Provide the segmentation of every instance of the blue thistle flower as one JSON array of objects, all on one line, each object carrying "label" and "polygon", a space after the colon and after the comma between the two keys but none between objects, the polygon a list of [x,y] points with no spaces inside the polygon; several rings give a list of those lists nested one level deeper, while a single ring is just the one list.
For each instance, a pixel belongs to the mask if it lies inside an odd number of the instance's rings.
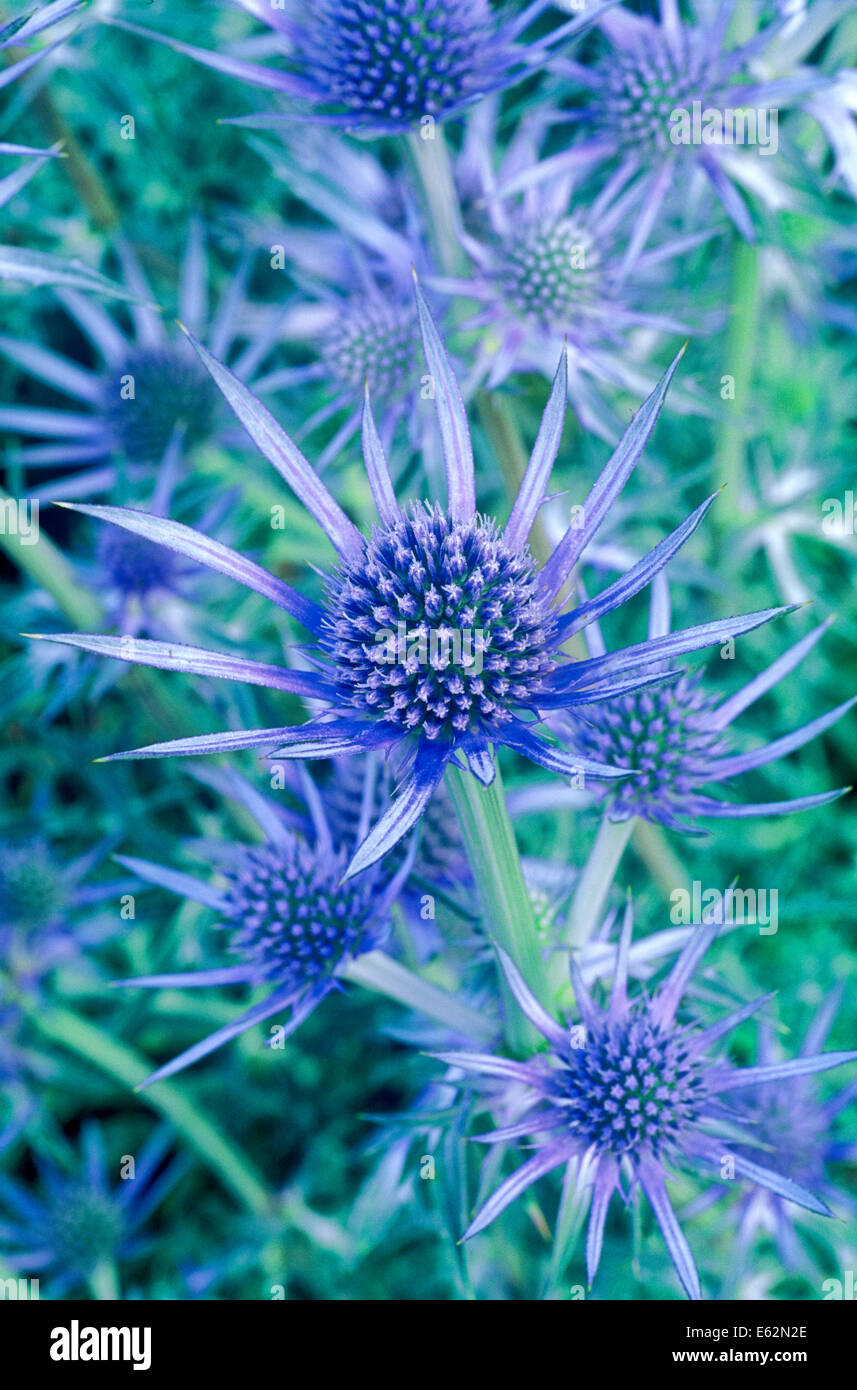
[{"label": "blue thistle flower", "polygon": [[[490,153],[500,148],[499,104],[489,99],[470,117],[455,171],[467,228],[460,239],[474,267],[468,277],[434,280],[440,289],[479,301],[481,308],[464,326],[489,330],[483,334],[474,374],[493,388],[514,372],[535,370],[550,376],[563,339],[567,343],[571,405],[584,426],[611,440],[617,436],[617,418],[601,396],[605,384],[648,395],[654,384],[647,369],[634,363],[629,341],[632,330],[644,327],[663,333],[688,335],[688,324],[663,310],[670,294],[662,269],[712,235],[706,231],[664,239],[656,250],[638,258],[632,279],[624,273],[623,251],[638,194],[624,171],[593,194],[583,192],[577,169],[553,171],[558,156],[541,157],[544,140],[557,114],[543,107],[521,123],[496,162]],[[662,309],[651,312],[653,301]]]},{"label": "blue thistle flower", "polygon": [[728,1099],[736,1092],[764,1083],[789,1081],[857,1060],[857,1051],[802,1055],[796,1059],[739,1069],[709,1049],[770,999],[769,995],[741,1007],[707,1028],[677,1022],[677,1013],[694,971],[717,933],[715,924],[698,928],[656,992],[630,998],[626,989],[633,918],[628,904],[609,1003],[603,1008],[590,993],[573,956],[570,969],[581,1024],[569,1029],[558,1024],[535,999],[509,957],[499,952],[509,986],[522,1010],[549,1043],[549,1051],[526,1062],[472,1053],[441,1053],[438,1059],[452,1067],[498,1079],[508,1090],[526,1088],[525,1117],[477,1139],[490,1144],[537,1136],[536,1152],[496,1189],[474,1218],[463,1237],[470,1238],[485,1228],[541,1176],[574,1159],[580,1161],[581,1186],[592,1186],[586,1250],[588,1277],[591,1285],[599,1265],[606,1217],[612,1196],[640,1186],[651,1205],[683,1287],[690,1298],[702,1297],[692,1252],[676,1218],[665,1183],[672,1168],[684,1161],[719,1168],[724,1145],[723,1122],[728,1119],[729,1149],[738,1175],[819,1214],[830,1215],[826,1204],[799,1184],[731,1148],[741,1116]]},{"label": "blue thistle flower", "polygon": [[417,823],[451,760],[487,785],[494,779],[493,747],[505,746],[556,773],[616,777],[614,768],[552,746],[536,730],[548,713],[611,698],[647,680],[636,673],[652,663],[751,630],[787,609],[770,610],[705,624],[586,661],[571,660],[560,649],[568,637],[627,600],[655,577],[699,525],[713,496],[627,573],[597,596],[561,616],[556,602],[573,568],[632,471],[654,426],[681,353],[632,422],[585,504],[583,525],[576,517],[540,571],[526,546],[559,446],[566,406],[565,361],[561,360],[529,465],[505,528],[476,512],[472,446],[461,394],[425,303],[417,288],[421,327],[445,459],[448,506],[420,503],[399,507],[367,398],[363,427],[364,455],[379,519],[367,538],[354,525],[274,418],[239,380],[197,343],[200,355],[248,432],[314,516],[338,552],[338,566],[328,578],[323,606],[309,600],[259,566],[186,526],[127,509],[84,505],[77,508],[219,570],[272,600],[309,630],[316,639],[312,670],[293,670],[175,644],[137,640],[130,651],[120,638],[53,634],[50,640],[130,661],[198,674],[238,679],[325,703],[331,711],[303,726],[220,733],[148,746],[116,757],[198,753],[268,746],[274,758],[327,758],[375,749],[395,756],[406,773],[398,796],[368,835],[349,864],[349,876],[367,868],[400,841]]},{"label": "blue thistle flower", "polygon": [[[739,185],[755,189],[774,206],[782,205],[783,193],[764,158],[750,162],[753,143],[733,138],[731,130],[719,139],[693,132],[691,124],[695,108],[701,121],[706,111],[733,113],[749,109],[765,118],[786,108],[802,108],[814,115],[828,133],[838,122],[851,128],[846,86],[801,62],[842,14],[832,5],[819,26],[814,6],[801,16],[785,14],[762,26],[745,42],[730,48],[725,40],[734,3],[713,8],[691,4],[695,24],[682,20],[677,0],[660,0],[658,19],[638,15],[620,6],[609,10],[597,20],[610,48],[590,66],[561,59],[562,69],[586,95],[580,109],[573,114],[587,133],[569,152],[570,164],[614,158],[640,180],[642,200],[624,261],[627,269],[646,243],[669,191],[700,170],[739,232],[748,240],[755,240],[754,223]],[[857,186],[852,140],[839,128],[834,146],[852,189]],[[679,119],[682,114],[688,130],[686,140]],[[765,142],[759,132],[757,146]]]},{"label": "blue thistle flower", "polygon": [[[772,1082],[763,1083],[749,1092],[741,1113],[748,1141],[740,1150],[749,1157],[768,1154],[775,1169],[817,1194],[837,1213],[857,1217],[857,1204],[835,1184],[831,1171],[832,1165],[857,1161],[857,1144],[833,1132],[838,1118],[857,1098],[857,1077],[823,1102],[810,1076],[799,1077],[787,1088]],[[790,1272],[811,1272],[812,1262],[800,1237],[800,1211],[778,1193],[762,1189],[741,1199],[732,1265],[735,1275],[744,1270],[757,1236],[767,1232],[773,1236],[783,1267]],[[807,1030],[799,1055],[811,1056],[825,1043],[843,994],[839,986],[826,997]],[[775,1046],[770,1026],[761,1025],[756,1064],[769,1067],[781,1059],[781,1051]]]},{"label": "blue thistle flower", "polygon": [[[74,289],[56,289],[56,299],[96,351],[100,364],[91,370],[35,342],[0,334],[0,352],[28,375],[70,398],[75,410],[19,405],[0,405],[0,430],[38,442],[9,450],[9,462],[40,471],[66,466],[76,470],[70,477],[54,481],[71,497],[109,491],[116,485],[120,463],[133,479],[150,476],[153,466],[165,464],[177,442],[179,458],[206,441],[224,437],[219,395],[184,339],[175,340],[166,331],[136,256],[126,243],[118,247],[127,291],[139,301],[130,304],[133,332],[129,338],[106,308]],[[205,313],[207,264],[201,226],[192,222],[179,284],[179,304],[184,319],[207,339],[218,355],[232,360],[238,376],[253,376],[273,344],[272,322],[265,318],[248,336],[246,288],[248,265],[240,266],[228,294],[212,316]]]},{"label": "blue thistle flower", "polygon": [[413,851],[391,877],[375,870],[344,882],[350,846],[334,836],[322,796],[302,769],[296,782],[303,808],[297,815],[265,797],[234,771],[213,769],[198,774],[199,780],[234,800],[250,813],[265,836],[263,844],[210,843],[205,847],[221,881],[219,886],[192,875],[134,857],[117,856],[118,862],[145,881],[209,907],[218,914],[220,928],[229,934],[229,952],[239,963],[200,971],[142,976],[117,983],[141,987],[204,987],[230,985],[269,986],[267,998],[154,1072],[145,1086],[182,1070],[273,1014],[290,1010],[289,1022],[278,1032],[281,1039],[290,1035],[340,982],[350,963],[378,949],[390,932],[392,906],[412,868]]},{"label": "blue thistle flower", "polygon": [[237,118],[234,123],[252,125],[302,119],[378,134],[408,130],[426,116],[441,120],[453,117],[487,93],[507,88],[546,60],[558,43],[589,28],[603,5],[567,21],[536,41],[518,42],[535,19],[550,7],[550,0],[534,0],[517,16],[500,17],[486,0],[460,0],[452,7],[443,0],[311,0],[311,4],[290,3],[283,11],[249,0],[239,0],[245,9],[269,26],[280,54],[278,66],[264,65],[189,45],[123,21],[111,21],[128,31],[168,44],[174,50],[247,83],[278,93],[290,103],[288,113]]},{"label": "blue thistle flower", "polygon": [[[721,783],[783,757],[829,729],[857,703],[855,696],[791,733],[747,753],[733,753],[728,732],[733,720],[799,665],[831,625],[829,618],[792,646],[769,667],[725,701],[707,691],[703,674],[679,673],[668,664],[661,666],[662,684],[620,695],[617,699],[589,709],[581,708],[562,720],[572,742],[584,755],[635,771],[635,777],[596,792],[606,803],[610,820],[620,821],[636,815],[686,833],[703,833],[681,819],[698,817],[737,818],[798,812],[821,806],[845,794],[846,788],[770,803],[734,803],[713,797],[703,790],[708,783]],[[667,604],[653,606],[650,633],[669,631]]]},{"label": "blue thistle flower", "polygon": [[137,1257],[145,1248],[144,1224],[186,1173],[188,1164],[180,1158],[164,1165],[173,1137],[166,1125],[157,1129],[135,1159],[133,1175],[111,1185],[104,1135],[99,1124],[91,1122],[81,1130],[80,1151],[70,1170],[54,1161],[38,1161],[38,1186],[35,1192],[9,1176],[0,1173],[0,1230],[3,1240],[5,1265],[40,1279],[41,1291],[58,1300],[83,1285],[94,1291],[105,1268]]}]

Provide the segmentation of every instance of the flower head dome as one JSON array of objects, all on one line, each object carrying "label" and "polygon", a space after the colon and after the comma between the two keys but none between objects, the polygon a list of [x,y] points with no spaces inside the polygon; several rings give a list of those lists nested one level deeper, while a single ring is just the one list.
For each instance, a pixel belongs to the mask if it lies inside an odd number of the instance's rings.
[{"label": "flower head dome", "polygon": [[600,277],[598,241],[584,220],[572,214],[537,221],[508,234],[501,246],[497,267],[492,273],[501,291],[522,316],[552,328],[565,328],[597,307]]},{"label": "flower head dome", "polygon": [[341,0],[289,0],[276,9],[253,0],[240,0],[244,7],[270,27],[281,50],[274,65],[263,65],[189,45],[117,20],[122,28],[160,41],[221,72],[279,94],[289,102],[288,117],[272,114],[238,119],[244,125],[305,117],[379,133],[407,130],[427,117],[439,120],[454,116],[487,93],[505,88],[545,61],[556,45],[594,23],[590,13],[576,15],[534,42],[518,41],[536,18],[550,8],[549,0],[536,0],[519,15],[502,18],[487,0]]},{"label": "flower head dome", "polygon": [[58,1299],[83,1286],[94,1296],[103,1296],[105,1270],[136,1254],[143,1226],[155,1206],[166,1199],[188,1168],[181,1157],[166,1163],[172,1139],[168,1126],[157,1129],[135,1159],[133,1179],[111,1187],[104,1135],[98,1125],[91,1122],[82,1132],[77,1164],[71,1173],[52,1162],[40,1162],[40,1185],[35,1192],[6,1175],[0,1184],[0,1210],[3,1214],[4,1261],[9,1267],[26,1272],[33,1269],[33,1251],[38,1252],[40,1280],[51,1297]]},{"label": "flower head dome", "polygon": [[341,384],[362,393],[367,381],[372,396],[390,401],[400,395],[413,380],[417,370],[420,349],[417,319],[411,304],[402,305],[391,299],[362,297],[349,299],[326,332],[322,348],[323,359],[332,377]]},{"label": "flower head dome", "polygon": [[463,1238],[479,1233],[540,1176],[576,1159],[580,1197],[592,1190],[586,1253],[590,1284],[598,1268],[608,1207],[615,1192],[639,1185],[649,1200],[686,1293],[693,1299],[702,1296],[693,1256],[673,1210],[665,1181],[682,1161],[719,1170],[724,1142],[728,1142],[736,1173],[786,1200],[827,1216],[829,1208],[811,1191],[743,1152],[742,1138],[752,1143],[752,1122],[743,1125],[732,1095],[763,1083],[778,1085],[857,1060],[857,1051],[803,1054],[794,1060],[738,1069],[718,1052],[716,1044],[771,997],[763,997],[705,1028],[678,1021],[678,1012],[692,975],[714,938],[716,925],[697,928],[665,979],[652,995],[628,996],[628,964],[631,947],[632,913],[628,903],[609,1001],[602,1007],[591,994],[573,957],[572,980],[580,1022],[569,1028],[558,1024],[534,997],[507,955],[500,953],[508,984],[522,1010],[547,1041],[550,1050],[525,1063],[474,1053],[443,1053],[439,1059],[451,1066],[499,1080],[502,1090],[516,1093],[519,1121],[477,1138],[490,1143],[538,1136],[535,1153],[495,1190],[474,1218]]},{"label": "flower head dome", "polygon": [[211,435],[219,402],[210,380],[183,343],[167,343],[157,348],[131,347],[125,356],[112,366],[103,389],[105,419],[121,453],[129,461],[147,463],[158,462],[166,451],[175,430],[180,428],[185,446],[192,449]]},{"label": "flower head dome", "polygon": [[662,684],[624,694],[611,702],[575,711],[569,723],[573,743],[582,753],[634,771],[633,778],[597,793],[605,800],[611,820],[621,821],[637,815],[681,831],[695,833],[692,823],[697,816],[740,817],[801,811],[818,806],[843,794],[843,789],[771,803],[735,803],[711,797],[705,789],[706,783],[719,783],[782,757],[825,731],[854,706],[854,698],[785,736],[745,754],[733,753],[729,727],[734,719],[804,659],[830,625],[828,620],[817,627],[733,696],[724,701],[707,692],[702,675],[685,675],[662,667]]}]

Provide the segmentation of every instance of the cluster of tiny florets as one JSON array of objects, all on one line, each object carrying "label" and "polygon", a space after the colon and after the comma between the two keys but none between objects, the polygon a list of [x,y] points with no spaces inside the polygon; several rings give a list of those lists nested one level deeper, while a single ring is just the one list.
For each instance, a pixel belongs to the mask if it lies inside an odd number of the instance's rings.
[{"label": "cluster of tiny florets", "polygon": [[439,116],[477,93],[478,74],[482,71],[482,51],[492,32],[491,14],[485,0],[459,0],[452,5],[446,0],[311,0],[300,41],[305,67],[333,101],[362,117],[377,117],[379,121],[415,124],[425,115]]},{"label": "cluster of tiny florets", "polygon": [[593,236],[583,222],[572,216],[532,224],[503,243],[495,277],[503,297],[519,314],[545,325],[568,324],[590,308],[597,287],[599,255]]},{"label": "cluster of tiny florets", "polygon": [[528,551],[511,551],[493,523],[481,517],[455,521],[440,508],[418,503],[397,521],[375,529],[357,560],[345,562],[330,585],[322,647],[335,664],[335,679],[343,701],[427,737],[454,739],[468,731],[487,731],[510,718],[512,709],[532,706],[554,661],[550,644],[556,623],[550,606],[539,593],[535,568]]},{"label": "cluster of tiny florets", "polygon": [[697,678],[683,676],[673,684],[658,688],[639,690],[584,709],[575,724],[574,743],[579,752],[616,767],[634,770],[638,776],[618,780],[602,790],[609,799],[613,817],[619,819],[645,813],[664,799],[677,801],[692,792],[704,778],[705,760],[721,752],[727,744],[720,733],[708,727],[706,715],[713,702],[703,694]]},{"label": "cluster of tiny florets", "polygon": [[359,955],[372,948],[374,931],[372,883],[365,878],[342,883],[349,857],[344,850],[333,853],[314,847],[296,837],[287,844],[247,848],[229,870],[224,921],[235,929],[229,949],[257,968],[259,978],[283,984],[309,984],[332,971],[347,957]]},{"label": "cluster of tiny florets", "polygon": [[43,844],[36,842],[21,846],[4,846],[0,858],[0,925],[31,931],[55,922],[67,905],[68,896],[64,880]]},{"label": "cluster of tiny florets", "polygon": [[324,360],[334,378],[361,393],[367,381],[373,399],[388,401],[413,385],[418,376],[419,340],[416,316],[411,306],[380,299],[363,299],[348,303],[328,332],[322,350]]},{"label": "cluster of tiny florets", "polygon": [[667,43],[654,43],[649,46],[626,50],[613,49],[599,66],[603,81],[597,101],[602,126],[613,131],[623,147],[653,146],[663,150],[682,149],[670,140],[671,113],[678,108],[690,111],[695,100],[708,104],[708,96],[705,60],[687,49],[678,57]]},{"label": "cluster of tiny florets", "polygon": [[644,1013],[612,1023],[606,1022],[582,1036],[579,1046],[572,1045],[552,1079],[552,1103],[560,1108],[568,1128],[587,1145],[592,1144],[619,1157],[649,1152],[655,1155],[677,1142],[685,1128],[697,1121],[706,1093],[703,1066],[690,1057],[687,1042],[668,1031],[662,1030]]},{"label": "cluster of tiny florets", "polygon": [[124,456],[132,462],[160,462],[177,426],[183,427],[185,447],[196,445],[210,433],[219,403],[219,394],[210,376],[189,350],[179,347],[141,348],[130,353],[104,385],[104,409],[110,427]]},{"label": "cluster of tiny florets", "polygon": [[113,1259],[122,1240],[124,1223],[120,1204],[108,1193],[82,1186],[63,1190],[57,1194],[48,1212],[48,1241],[58,1265],[83,1277],[91,1274],[102,1261]]}]

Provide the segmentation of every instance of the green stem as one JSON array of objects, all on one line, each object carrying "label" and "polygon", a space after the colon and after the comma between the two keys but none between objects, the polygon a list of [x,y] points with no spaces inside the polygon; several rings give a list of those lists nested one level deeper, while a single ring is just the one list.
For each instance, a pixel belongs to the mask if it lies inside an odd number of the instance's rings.
[{"label": "green stem", "polygon": [[719,425],[715,456],[715,466],[718,483],[730,484],[716,513],[722,528],[729,529],[739,517],[745,488],[744,469],[747,433],[751,423],[750,406],[754,361],[758,348],[760,305],[759,249],[741,239],[735,239],[733,252],[730,297],[730,315],[722,374],[733,378],[735,397],[731,403],[732,419],[726,414],[731,405],[724,403],[724,417]]},{"label": "green stem", "polygon": [[419,1011],[476,1041],[486,1042],[493,1037],[495,1030],[489,1018],[445,991],[425,981],[381,951],[373,951],[360,956],[340,972],[344,978],[380,993],[408,1007]]},{"label": "green stem", "polygon": [[687,880],[686,870],[670,846],[662,829],[643,819],[638,819],[633,832],[633,847],[667,897]]},{"label": "green stem", "polygon": [[79,585],[71,566],[65,557],[38,525],[38,515],[32,518],[37,539],[34,544],[24,543],[25,538],[18,534],[16,525],[13,534],[9,534],[8,518],[12,507],[17,508],[18,502],[0,489],[0,505],[4,523],[0,528],[0,544],[13,562],[39,586],[51,594],[61,609],[76,627],[86,629],[96,628],[101,620],[101,610],[96,600]]},{"label": "green stem", "polygon": [[602,921],[606,901],[622,856],[635,824],[635,818],[617,822],[611,821],[605,812],[586,863],[577,884],[569,915],[569,944],[573,947],[580,947],[586,944]]},{"label": "green stem", "polygon": [[[168,1119],[222,1183],[252,1212],[260,1214],[270,1210],[272,1200],[260,1175],[252,1164],[212,1122],[204,1116],[186,1096],[170,1082],[160,1082],[143,1096],[146,1102]],[[67,1011],[33,1006],[28,1009],[33,1022],[46,1037],[84,1058],[127,1088],[138,1088],[152,1069],[133,1049],[110,1038],[97,1027]]]},{"label": "green stem", "polygon": [[464,253],[460,243],[460,208],[448,149],[442,128],[434,123],[429,131],[410,131],[407,137],[408,145],[422,189],[424,203],[429,225],[429,235],[438,266],[444,274],[453,275],[460,273],[465,263]]},{"label": "green stem", "polygon": [[[481,904],[485,928],[512,959],[538,999],[547,1003],[547,980],[533,909],[524,879],[514,833],[506,805],[499,767],[491,785],[486,787],[468,772],[448,765],[446,780],[459,823],[465,848]],[[511,1046],[521,1051],[532,1051],[537,1035],[508,992],[505,979],[501,974],[506,1006],[506,1033]]]},{"label": "green stem", "polygon": [[118,1301],[121,1297],[118,1271],[114,1261],[110,1260],[102,1260],[96,1266],[88,1278],[87,1282],[93,1299],[97,1301]]}]

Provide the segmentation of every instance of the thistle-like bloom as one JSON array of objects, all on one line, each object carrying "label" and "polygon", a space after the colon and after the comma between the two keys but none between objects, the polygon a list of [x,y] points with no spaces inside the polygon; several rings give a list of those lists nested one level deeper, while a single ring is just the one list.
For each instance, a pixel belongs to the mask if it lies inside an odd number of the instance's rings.
[{"label": "thistle-like bloom", "polygon": [[[13,20],[0,28],[0,92],[9,87],[65,41],[65,35],[13,62],[5,63],[3,57],[4,49],[21,47],[50,27],[57,24],[82,7],[86,0],[55,0],[55,3],[44,5]],[[9,202],[42,167],[46,159],[59,154],[59,146],[49,150],[39,149],[13,142],[0,141],[0,156],[23,157],[27,162],[14,172],[0,179],[0,209]],[[0,278],[4,272],[2,252],[14,248],[0,248]]]},{"label": "thistle-like bloom", "polygon": [[470,116],[457,168],[466,231],[461,240],[474,266],[468,278],[446,278],[433,282],[448,292],[475,299],[483,306],[465,326],[484,329],[474,374],[494,387],[515,371],[538,371],[550,376],[564,338],[568,345],[569,391],[573,408],[584,426],[611,440],[617,436],[616,418],[601,396],[605,385],[647,394],[653,386],[648,367],[633,362],[629,341],[632,330],[643,327],[663,333],[688,333],[687,324],[663,311],[671,296],[663,268],[707,239],[709,232],[672,237],[637,259],[632,279],[624,275],[623,252],[639,196],[626,169],[591,195],[585,197],[575,168],[550,173],[555,157],[541,158],[541,149],[556,114],[546,107],[521,122],[495,166],[491,154],[499,148],[498,103],[489,99]]},{"label": "thistle-like bloom", "polygon": [[[137,858],[117,856],[119,862],[145,880],[213,909],[230,937],[229,950],[238,964],[191,972],[143,976],[119,983],[156,988],[243,985],[270,988],[267,998],[154,1072],[145,1084],[152,1084],[189,1066],[273,1014],[290,1010],[288,1022],[277,1032],[280,1041],[291,1035],[332,990],[341,987],[342,974],[355,959],[377,950],[389,933],[392,907],[412,867],[413,852],[390,878],[376,869],[343,883],[350,846],[333,836],[322,797],[305,772],[299,780],[305,814],[296,820],[233,772],[208,771],[200,779],[233,798],[252,815],[265,837],[263,844],[210,843],[209,848],[222,885]],[[364,797],[363,820],[368,821],[369,797]]]},{"label": "thistle-like bloom", "polygon": [[799,1184],[746,1156],[736,1145],[741,1116],[729,1100],[737,1092],[762,1083],[782,1083],[857,1060],[857,1051],[803,1055],[794,1060],[740,1068],[710,1051],[724,1036],[768,1001],[770,995],[743,1006],[707,1028],[677,1021],[677,1014],[693,973],[717,933],[714,925],[697,928],[662,984],[651,995],[628,996],[627,985],[632,919],[628,905],[609,1003],[602,1007],[590,993],[573,957],[571,969],[580,1023],[569,1029],[558,1024],[534,998],[509,957],[499,952],[509,985],[524,1013],[548,1041],[549,1051],[525,1062],[471,1053],[443,1053],[439,1059],[451,1066],[497,1079],[516,1092],[517,1120],[478,1139],[490,1143],[535,1137],[537,1152],[501,1184],[476,1215],[464,1239],[484,1229],[541,1176],[570,1161],[579,1160],[579,1186],[592,1186],[586,1250],[589,1284],[598,1270],[608,1206],[617,1189],[625,1198],[638,1183],[650,1203],[683,1286],[690,1299],[702,1297],[694,1260],[669,1198],[665,1179],[682,1161],[719,1170],[726,1141],[736,1174],[812,1211],[830,1215],[825,1203]]},{"label": "thistle-like bloom", "polygon": [[558,43],[589,28],[603,5],[592,6],[536,41],[519,41],[538,15],[550,8],[551,0],[532,0],[519,15],[500,16],[486,0],[459,0],[452,6],[445,0],[312,0],[274,8],[260,0],[238,0],[242,7],[269,26],[277,64],[260,64],[186,44],[118,20],[120,27],[162,42],[204,64],[247,83],[276,93],[287,101],[288,113],[239,118],[246,125],[303,119],[379,134],[409,130],[427,116],[439,120],[452,117],[486,94],[509,86],[546,61]]},{"label": "thistle-like bloom", "polygon": [[[610,820],[620,821],[636,815],[686,833],[702,833],[691,824],[696,817],[742,818],[804,811],[825,804],[846,793],[847,788],[768,803],[739,803],[718,799],[705,790],[708,784],[722,783],[781,758],[828,730],[857,703],[856,696],[786,735],[746,753],[733,753],[728,732],[733,721],[801,663],[831,624],[831,618],[815,628],[735,694],[723,700],[707,691],[704,675],[678,673],[667,664],[662,665],[663,684],[622,695],[608,704],[579,709],[562,721],[572,743],[584,755],[635,771],[635,777],[596,792],[605,800]],[[669,620],[665,604],[653,606],[650,633],[668,632]]]},{"label": "thistle-like bloom", "polygon": [[[568,160],[615,158],[629,175],[638,176],[644,192],[625,264],[631,264],[648,239],[668,192],[680,188],[694,171],[701,171],[741,234],[752,241],[755,235],[752,217],[739,185],[758,192],[774,205],[783,205],[783,192],[768,167],[782,137],[777,124],[780,110],[796,106],[825,117],[826,130],[847,107],[843,93],[825,74],[800,62],[846,10],[835,5],[826,7],[821,25],[812,6],[802,18],[784,14],[733,49],[724,42],[735,3],[712,7],[690,4],[699,19],[693,24],[681,19],[678,0],[659,0],[659,19],[639,15],[619,6],[599,17],[599,29],[609,42],[609,50],[591,66],[559,59],[561,67],[586,94],[582,108],[574,113],[587,135],[572,147]],[[839,157],[849,142],[841,129],[837,139]],[[855,174],[853,149],[847,162],[852,181]]]},{"label": "thistle-like bloom", "polygon": [[[821,1197],[838,1216],[857,1217],[857,1203],[835,1184],[831,1165],[857,1162],[857,1143],[834,1132],[837,1120],[857,1099],[857,1078],[824,1101],[810,1077],[797,1078],[787,1089],[769,1081],[748,1094],[743,1116],[751,1143],[743,1151],[750,1157],[770,1155],[774,1167]],[[799,1212],[778,1193],[761,1189],[742,1198],[732,1262],[735,1273],[744,1272],[756,1238],[765,1232],[773,1236],[783,1267],[792,1272],[812,1270],[812,1261],[800,1236]],[[808,1028],[799,1053],[806,1058],[817,1052],[826,1040],[842,996],[842,988],[834,989],[823,1003]],[[781,1055],[769,1026],[761,1026],[757,1061],[762,1067],[777,1063]]]},{"label": "thistle-like bloom", "polygon": [[243,680],[327,704],[330,710],[306,725],[220,733],[147,746],[115,757],[198,754],[268,745],[274,758],[327,758],[376,749],[395,755],[404,775],[399,794],[359,847],[347,871],[352,875],[374,863],[414,827],[451,761],[489,785],[495,776],[493,749],[503,745],[558,774],[615,777],[614,768],[549,744],[536,729],[547,713],[610,699],[647,681],[640,668],[754,629],[786,609],[777,609],[711,622],[584,661],[572,660],[560,650],[566,639],[625,602],[658,574],[700,523],[714,497],[703,502],[672,534],[599,595],[561,616],[558,598],[574,567],[626,481],[650,436],[678,362],[678,356],[632,422],[583,506],[543,568],[537,569],[527,544],[558,450],[566,408],[565,362],[562,358],[525,477],[505,527],[477,513],[472,447],[461,394],[422,296],[416,289],[425,354],[433,387],[447,476],[448,506],[425,502],[399,506],[368,401],[364,417],[364,455],[379,519],[367,536],[361,534],[266,408],[198,343],[199,354],[250,435],[319,523],[339,555],[320,606],[247,559],[183,525],[127,509],[84,505],[78,508],[219,570],[272,600],[311,632],[316,646],[306,651],[315,669],[294,670],[174,644],[74,634],[51,635],[51,641],[170,670]]},{"label": "thistle-like bloom", "polygon": [[[27,469],[52,470],[75,467],[75,473],[60,482],[65,496],[75,497],[108,491],[116,484],[118,467],[124,464],[134,478],[150,479],[154,465],[160,465],[172,442],[178,438],[182,453],[223,434],[220,397],[183,338],[168,334],[161,315],[152,307],[153,296],[134,252],[124,243],[119,249],[127,292],[138,299],[129,306],[134,331],[129,338],[109,311],[75,289],[59,288],[54,292],[71,319],[94,347],[100,364],[91,370],[36,342],[0,334],[0,351],[30,376],[68,397],[74,410],[24,405],[0,405],[0,431],[38,441],[8,452],[10,461]],[[184,322],[206,339],[217,356],[232,360],[233,371],[243,379],[254,375],[272,346],[276,333],[269,315],[248,334],[246,288],[248,265],[240,267],[218,309],[209,316],[206,309],[207,264],[201,228],[191,224],[179,287],[179,308]]]},{"label": "thistle-like bloom", "polygon": [[0,1173],[0,1238],[3,1242],[4,1265],[39,1278],[43,1293],[58,1300],[85,1285],[94,1297],[120,1297],[118,1288],[104,1293],[116,1265],[136,1257],[145,1247],[144,1224],[186,1173],[188,1164],[181,1157],[165,1164],[173,1136],[166,1125],[156,1130],[138,1156],[116,1155],[115,1162],[134,1157],[134,1171],[114,1185],[111,1181],[114,1165],[108,1159],[103,1132],[92,1122],[82,1132],[76,1167],[70,1172],[53,1160],[38,1160],[38,1186],[36,1190]]}]

